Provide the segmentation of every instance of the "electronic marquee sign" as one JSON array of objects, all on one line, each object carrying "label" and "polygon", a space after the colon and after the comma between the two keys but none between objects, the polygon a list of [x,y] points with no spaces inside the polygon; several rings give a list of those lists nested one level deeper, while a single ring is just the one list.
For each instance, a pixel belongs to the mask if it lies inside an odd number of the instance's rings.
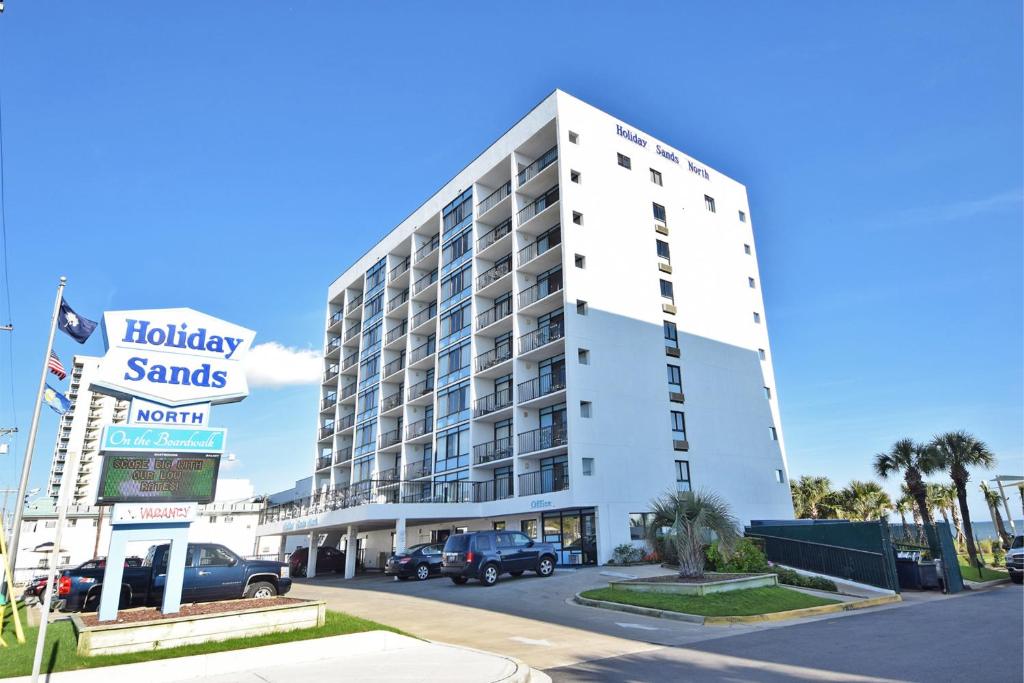
[{"label": "electronic marquee sign", "polygon": [[103,316],[103,335],[107,351],[91,384],[101,392],[123,398],[137,398],[172,407],[194,404],[220,404],[241,401],[249,392],[242,361],[256,335],[253,331],[188,308],[162,309],[105,312]]}]

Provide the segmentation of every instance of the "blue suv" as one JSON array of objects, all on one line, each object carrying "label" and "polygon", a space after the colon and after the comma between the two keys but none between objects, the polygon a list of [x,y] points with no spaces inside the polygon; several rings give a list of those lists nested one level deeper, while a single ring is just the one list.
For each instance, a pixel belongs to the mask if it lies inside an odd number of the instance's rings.
[{"label": "blue suv", "polygon": [[507,573],[518,577],[526,571],[535,571],[539,576],[546,577],[553,575],[556,561],[556,551],[551,544],[534,541],[521,532],[509,531],[481,531],[452,535],[446,541],[443,552],[441,574],[449,577],[456,585],[463,585],[471,578],[479,579],[484,586],[494,586],[501,574]]}]

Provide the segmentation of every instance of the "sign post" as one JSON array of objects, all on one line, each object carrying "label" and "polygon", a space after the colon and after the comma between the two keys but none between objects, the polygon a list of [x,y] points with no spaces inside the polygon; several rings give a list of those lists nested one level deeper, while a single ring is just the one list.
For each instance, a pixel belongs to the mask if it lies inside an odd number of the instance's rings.
[{"label": "sign post", "polygon": [[221,453],[225,451],[226,429],[209,427],[211,405],[241,401],[249,393],[242,361],[251,345],[254,332],[189,308],[106,312],[103,317],[103,335],[107,350],[91,383],[91,390],[132,400],[128,424],[107,425],[103,431],[100,450],[103,460],[96,505],[112,505],[110,546],[107,555],[98,617],[101,622],[116,619],[122,591],[106,587],[120,587],[129,542],[164,539],[170,542],[166,567],[153,567],[155,588],[162,591],[161,611],[166,614],[179,612],[183,585],[189,528],[196,516],[198,505],[214,500]]}]

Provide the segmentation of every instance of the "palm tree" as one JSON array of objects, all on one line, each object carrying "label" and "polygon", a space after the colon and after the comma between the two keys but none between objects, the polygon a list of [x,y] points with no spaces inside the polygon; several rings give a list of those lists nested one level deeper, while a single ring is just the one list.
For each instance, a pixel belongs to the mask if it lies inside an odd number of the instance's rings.
[{"label": "palm tree", "polygon": [[926,483],[927,498],[931,512],[937,510],[941,515],[944,521],[948,526],[949,520],[947,509],[947,504],[952,504],[947,490],[942,484],[930,482]]},{"label": "palm tree", "polygon": [[907,490],[915,501],[922,520],[926,524],[932,523],[927,501],[927,490],[922,477],[937,469],[932,449],[916,443],[910,438],[898,440],[888,452],[875,454],[874,469],[877,475],[884,479],[897,472],[902,472]]},{"label": "palm tree", "polygon": [[[701,490],[694,492],[670,492],[652,502],[653,521],[648,528],[648,540],[655,548],[662,540],[670,540],[674,547],[679,561],[679,577],[684,578],[700,578],[704,577],[705,557],[704,546],[716,537],[723,556],[728,558],[739,539],[738,522],[731,513],[729,505],[715,493]],[[670,539],[661,539],[660,530],[665,527],[671,527]]]},{"label": "palm tree", "polygon": [[853,480],[840,493],[844,510],[849,518],[861,521],[879,520],[885,519],[892,505],[890,497],[877,482]]},{"label": "palm tree", "polygon": [[893,511],[899,515],[901,521],[901,525],[905,528],[907,527],[906,513],[911,512],[916,515],[916,511],[914,507],[914,502],[912,497],[905,493],[893,503]]},{"label": "palm tree", "polygon": [[978,566],[978,555],[973,534],[967,500],[967,486],[970,476],[968,469],[972,467],[991,468],[995,463],[995,457],[984,442],[977,439],[971,434],[961,430],[938,435],[931,442],[940,469],[948,471],[955,488],[963,523],[968,553],[972,566]]},{"label": "palm tree", "polygon": [[791,480],[791,489],[794,505],[794,511],[797,518],[803,518],[820,519],[822,514],[822,503],[833,491],[831,482],[828,477],[803,475],[796,483]]},{"label": "palm tree", "polygon": [[980,489],[989,508],[993,523],[1004,547],[1008,547],[1013,538],[1006,529],[1002,517],[999,507],[1002,503],[1002,498],[997,491],[989,488],[986,482],[981,482]]}]

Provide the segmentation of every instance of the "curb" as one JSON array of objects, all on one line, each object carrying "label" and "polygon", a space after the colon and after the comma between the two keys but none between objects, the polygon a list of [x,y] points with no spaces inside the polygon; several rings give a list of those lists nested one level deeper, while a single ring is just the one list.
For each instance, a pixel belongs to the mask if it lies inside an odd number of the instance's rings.
[{"label": "curb", "polygon": [[1003,584],[1010,583],[1010,578],[1006,577],[982,582],[972,581],[968,579],[963,579],[966,588],[970,590],[982,590]]},{"label": "curb", "polygon": [[899,595],[889,595],[847,602],[758,615],[740,616],[703,616],[624,604],[586,598],[577,592],[573,599],[575,603],[585,606],[612,610],[709,626],[774,622],[868,608],[903,601]]}]

